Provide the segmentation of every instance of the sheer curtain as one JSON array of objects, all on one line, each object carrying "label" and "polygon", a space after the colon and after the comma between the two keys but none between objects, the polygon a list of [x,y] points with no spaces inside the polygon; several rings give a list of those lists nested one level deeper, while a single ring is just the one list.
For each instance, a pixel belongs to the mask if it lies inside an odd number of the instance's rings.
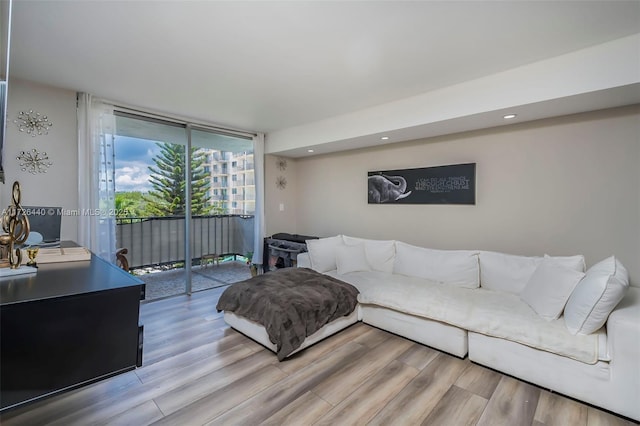
[{"label": "sheer curtain", "polygon": [[255,203],[256,207],[254,219],[254,249],[252,263],[259,264],[263,264],[263,245],[265,234],[264,196],[264,133],[259,133],[253,137],[254,153],[255,196]]},{"label": "sheer curtain", "polygon": [[78,184],[80,213],[78,235],[79,243],[88,248],[97,255],[114,263],[116,246],[115,199],[114,141],[115,133],[115,118],[112,106],[86,93],[78,93],[78,142],[79,180]]}]

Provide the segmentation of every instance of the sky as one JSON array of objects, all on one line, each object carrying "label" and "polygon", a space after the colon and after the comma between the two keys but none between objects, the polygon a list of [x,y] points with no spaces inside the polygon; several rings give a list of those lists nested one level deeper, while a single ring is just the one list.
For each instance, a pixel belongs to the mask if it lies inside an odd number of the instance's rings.
[{"label": "sky", "polygon": [[156,142],[147,140],[120,136],[116,136],[115,141],[115,180],[117,192],[132,191],[148,192],[151,188],[149,181],[149,167],[154,165],[152,158],[160,153],[160,149],[156,144]]}]

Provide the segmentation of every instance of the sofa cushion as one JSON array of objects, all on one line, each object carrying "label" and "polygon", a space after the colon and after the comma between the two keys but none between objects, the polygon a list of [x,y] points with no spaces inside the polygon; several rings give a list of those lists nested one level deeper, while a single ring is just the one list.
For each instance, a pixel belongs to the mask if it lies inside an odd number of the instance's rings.
[{"label": "sofa cushion", "polygon": [[[606,351],[606,335],[603,331],[588,335],[571,335],[567,329],[562,318],[548,322],[541,318],[517,295],[478,288],[471,289],[445,285],[419,278],[370,271],[338,276],[334,270],[327,274],[352,284],[359,290],[358,301],[363,304],[371,304],[438,321],[471,331],[509,340],[590,364],[596,363]],[[599,347],[601,340],[603,350],[601,354]]]},{"label": "sofa cushion", "polygon": [[478,252],[461,250],[435,250],[414,246],[401,242],[396,242],[396,254],[393,273],[431,280],[436,282],[468,288],[477,288],[479,284]]},{"label": "sofa cushion", "polygon": [[344,235],[343,238],[345,245],[351,245],[364,244],[365,251],[367,260],[371,268],[376,271],[391,273],[393,270],[395,255],[395,242],[392,240],[373,240],[351,237]]},{"label": "sofa cushion", "polygon": [[548,321],[556,319],[560,317],[569,298],[572,292],[578,283],[585,275],[583,272],[579,272],[564,265],[547,256],[540,263],[534,272],[520,295],[521,300],[528,304],[540,317]]},{"label": "sofa cushion", "polygon": [[609,315],[627,292],[629,285],[629,278],[627,270],[615,257],[611,256],[588,269],[585,277],[576,287],[568,300],[565,310],[565,323],[569,331],[573,334],[589,334],[601,328],[605,323]]},{"label": "sofa cushion", "polygon": [[480,275],[481,286],[486,289],[491,290],[508,292],[514,294],[518,294],[522,291],[533,274],[541,258],[537,257],[530,257],[487,251],[481,251],[479,255]]},{"label": "sofa cushion", "polygon": [[338,274],[341,275],[353,272],[364,271],[370,271],[371,269],[366,257],[364,244],[360,244],[356,245],[341,245],[336,248],[336,265]]},{"label": "sofa cushion", "polygon": [[581,272],[585,272],[586,266],[585,259],[583,255],[566,256],[552,256],[545,254],[543,258],[551,258],[558,263],[576,271]]},{"label": "sofa cushion", "polygon": [[338,235],[339,236],[317,239],[306,240],[307,249],[309,254],[312,269],[320,273],[338,269],[337,268],[336,261],[336,249],[343,244],[342,236]]},{"label": "sofa cushion", "polygon": [[[479,255],[480,275],[480,283],[483,288],[499,291],[503,291],[515,294],[520,294],[525,287],[538,266],[542,261],[544,257],[515,255],[489,251],[480,251]],[[580,255],[574,256],[553,256],[551,258],[564,265],[579,272],[584,272],[585,268],[584,256]]]}]

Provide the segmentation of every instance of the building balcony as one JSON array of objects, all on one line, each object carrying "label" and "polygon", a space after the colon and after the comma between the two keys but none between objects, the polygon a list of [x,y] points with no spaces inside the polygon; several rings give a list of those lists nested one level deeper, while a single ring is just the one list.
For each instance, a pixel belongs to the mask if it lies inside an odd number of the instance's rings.
[{"label": "building balcony", "polygon": [[[184,269],[185,265],[192,265],[192,290],[210,288],[249,278],[249,270],[244,263],[244,254],[253,250],[254,217],[249,215],[232,214],[228,215],[196,216],[191,219],[193,234],[191,245],[191,262],[185,260],[185,216],[175,217],[126,218],[118,219],[116,223],[116,245],[120,248],[128,248],[127,258],[131,272],[147,283],[147,299],[183,293],[185,289]],[[217,262],[210,258],[215,253]]]}]

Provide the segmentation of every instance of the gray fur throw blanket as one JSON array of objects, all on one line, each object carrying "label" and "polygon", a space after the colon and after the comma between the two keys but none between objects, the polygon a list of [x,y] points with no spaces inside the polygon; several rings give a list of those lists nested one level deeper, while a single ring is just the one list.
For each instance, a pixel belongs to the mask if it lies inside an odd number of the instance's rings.
[{"label": "gray fur throw blanket", "polygon": [[281,361],[300,346],[306,337],[311,335],[328,323],[338,318],[351,314],[357,305],[358,290],[349,284],[306,268],[285,268],[254,277],[250,279],[232,284],[221,295],[216,307],[217,311],[229,311],[258,323],[264,326],[272,343],[277,346],[277,358]]}]

